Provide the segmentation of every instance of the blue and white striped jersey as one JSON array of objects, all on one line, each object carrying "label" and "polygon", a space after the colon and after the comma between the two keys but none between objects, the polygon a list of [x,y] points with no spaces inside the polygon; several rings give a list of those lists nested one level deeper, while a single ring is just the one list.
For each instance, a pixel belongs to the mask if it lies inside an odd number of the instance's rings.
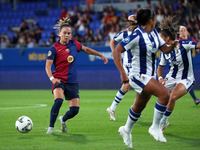
[{"label": "blue and white striped jersey", "polygon": [[[119,43],[120,42],[124,39],[128,37],[132,32],[133,31],[125,30],[120,32],[113,38],[114,41]],[[132,55],[130,51],[131,50],[128,50],[124,52],[123,59],[123,65],[127,65],[131,63],[132,59]]]},{"label": "blue and white striped jersey", "polygon": [[172,77],[178,79],[189,79],[194,80],[193,66],[192,61],[191,51],[189,50],[196,49],[197,42],[187,41],[185,41],[181,40],[180,42],[179,40],[179,45],[169,54],[165,54],[161,53],[161,56],[159,65],[161,66],[165,66],[168,59],[170,66],[168,74],[167,73],[166,77]]},{"label": "blue and white striped jersey", "polygon": [[156,53],[160,47],[164,46],[165,44],[164,40],[162,39],[156,30],[157,29],[152,30],[149,34],[143,29],[139,26],[138,26],[132,34],[123,40],[120,44],[124,49],[126,51],[130,50],[132,56],[132,67],[130,71],[130,74],[146,74],[150,76],[155,76],[156,74]]}]

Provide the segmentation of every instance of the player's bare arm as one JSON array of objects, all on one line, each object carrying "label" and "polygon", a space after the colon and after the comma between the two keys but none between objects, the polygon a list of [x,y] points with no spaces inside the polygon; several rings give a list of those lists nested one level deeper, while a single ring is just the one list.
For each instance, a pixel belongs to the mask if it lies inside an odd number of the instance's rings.
[{"label": "player's bare arm", "polygon": [[124,83],[128,83],[129,82],[129,78],[127,76],[123,67],[121,56],[121,53],[125,52],[124,51],[124,50],[120,44],[118,44],[114,50],[113,52],[113,56],[115,64],[119,71],[121,75],[121,82]]},{"label": "player's bare arm", "polygon": [[166,81],[165,82],[165,78],[164,80],[162,76],[163,76],[163,68],[165,67],[159,66],[158,67],[157,72],[157,76],[160,83],[164,85]]},{"label": "player's bare arm", "polygon": [[101,58],[104,62],[104,64],[107,64],[108,62],[107,58],[102,54],[88,47],[84,46],[82,46],[82,50],[81,51],[85,52],[85,53],[97,56],[101,57]]},{"label": "player's bare arm", "polygon": [[160,48],[160,49],[163,53],[168,54],[173,50],[174,50],[174,48],[178,45],[178,41],[173,41],[173,44],[172,42],[170,46],[169,44],[169,46],[165,44],[165,45]]},{"label": "player's bare arm", "polygon": [[112,53],[114,50],[115,46],[115,42],[112,38],[110,41],[110,46]]},{"label": "player's bare arm", "polygon": [[[48,76],[54,85],[56,85],[60,84],[60,80],[56,78],[54,78],[52,74],[51,67],[53,63],[53,60],[49,59],[48,60],[47,58],[46,63],[45,69]],[[52,79],[52,77],[53,77],[53,78]]]},{"label": "player's bare arm", "polygon": [[198,42],[196,48],[196,49],[200,49],[200,42]]}]

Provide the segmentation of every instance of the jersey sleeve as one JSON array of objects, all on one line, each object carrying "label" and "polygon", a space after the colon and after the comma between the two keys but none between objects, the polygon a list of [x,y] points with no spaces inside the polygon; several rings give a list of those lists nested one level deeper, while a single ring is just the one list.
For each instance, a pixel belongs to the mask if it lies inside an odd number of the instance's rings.
[{"label": "jersey sleeve", "polygon": [[130,35],[119,43],[123,48],[125,51],[129,50],[130,49],[136,45],[138,42],[139,44],[139,35],[136,33],[134,33]]},{"label": "jersey sleeve", "polygon": [[47,56],[47,60],[48,59],[54,60],[56,53],[57,53],[55,47],[52,46],[48,52]]},{"label": "jersey sleeve", "polygon": [[123,40],[123,31],[119,32],[116,36],[115,35],[113,39],[115,42],[119,42]]},{"label": "jersey sleeve", "polygon": [[180,45],[181,45],[188,51],[194,49],[196,49],[197,43],[198,42],[188,41],[179,41]]},{"label": "jersey sleeve", "polygon": [[73,39],[73,40],[75,43],[77,47],[77,50],[79,53],[82,48],[82,44],[77,41]]},{"label": "jersey sleeve", "polygon": [[155,29],[156,34],[158,38],[159,44],[159,48],[163,47],[166,43],[165,42],[161,37]]},{"label": "jersey sleeve", "polygon": [[164,67],[166,64],[167,60],[165,58],[165,54],[162,52],[161,52],[159,66],[160,66]]}]

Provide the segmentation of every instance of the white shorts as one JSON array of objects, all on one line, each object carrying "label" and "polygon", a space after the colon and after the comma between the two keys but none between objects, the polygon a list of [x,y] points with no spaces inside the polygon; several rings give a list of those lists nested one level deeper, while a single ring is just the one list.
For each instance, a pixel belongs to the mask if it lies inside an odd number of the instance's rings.
[{"label": "white shorts", "polygon": [[131,64],[123,64],[123,69],[124,67],[125,72],[127,75],[128,77],[129,75],[130,69],[132,68]]},{"label": "white shorts", "polygon": [[171,92],[172,92],[175,87],[178,83],[182,83],[185,87],[187,90],[188,93],[192,88],[194,84],[195,81],[194,80],[186,79],[175,79],[171,77],[167,77],[165,78],[166,82],[164,86]]},{"label": "white shorts", "polygon": [[143,89],[152,78],[156,78],[151,76],[144,74],[139,75],[141,74],[136,74],[134,75],[130,75],[129,79],[129,83],[134,90],[138,93],[141,94],[143,90]]}]

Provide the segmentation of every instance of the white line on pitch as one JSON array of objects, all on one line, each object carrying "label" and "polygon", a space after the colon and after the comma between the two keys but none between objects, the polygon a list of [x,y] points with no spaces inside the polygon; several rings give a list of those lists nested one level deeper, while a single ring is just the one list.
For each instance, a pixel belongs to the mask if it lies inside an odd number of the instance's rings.
[{"label": "white line on pitch", "polygon": [[16,107],[13,107],[1,108],[0,109],[18,109],[25,108],[29,108],[42,107],[46,107],[48,105],[44,104],[36,104],[32,106]]}]

